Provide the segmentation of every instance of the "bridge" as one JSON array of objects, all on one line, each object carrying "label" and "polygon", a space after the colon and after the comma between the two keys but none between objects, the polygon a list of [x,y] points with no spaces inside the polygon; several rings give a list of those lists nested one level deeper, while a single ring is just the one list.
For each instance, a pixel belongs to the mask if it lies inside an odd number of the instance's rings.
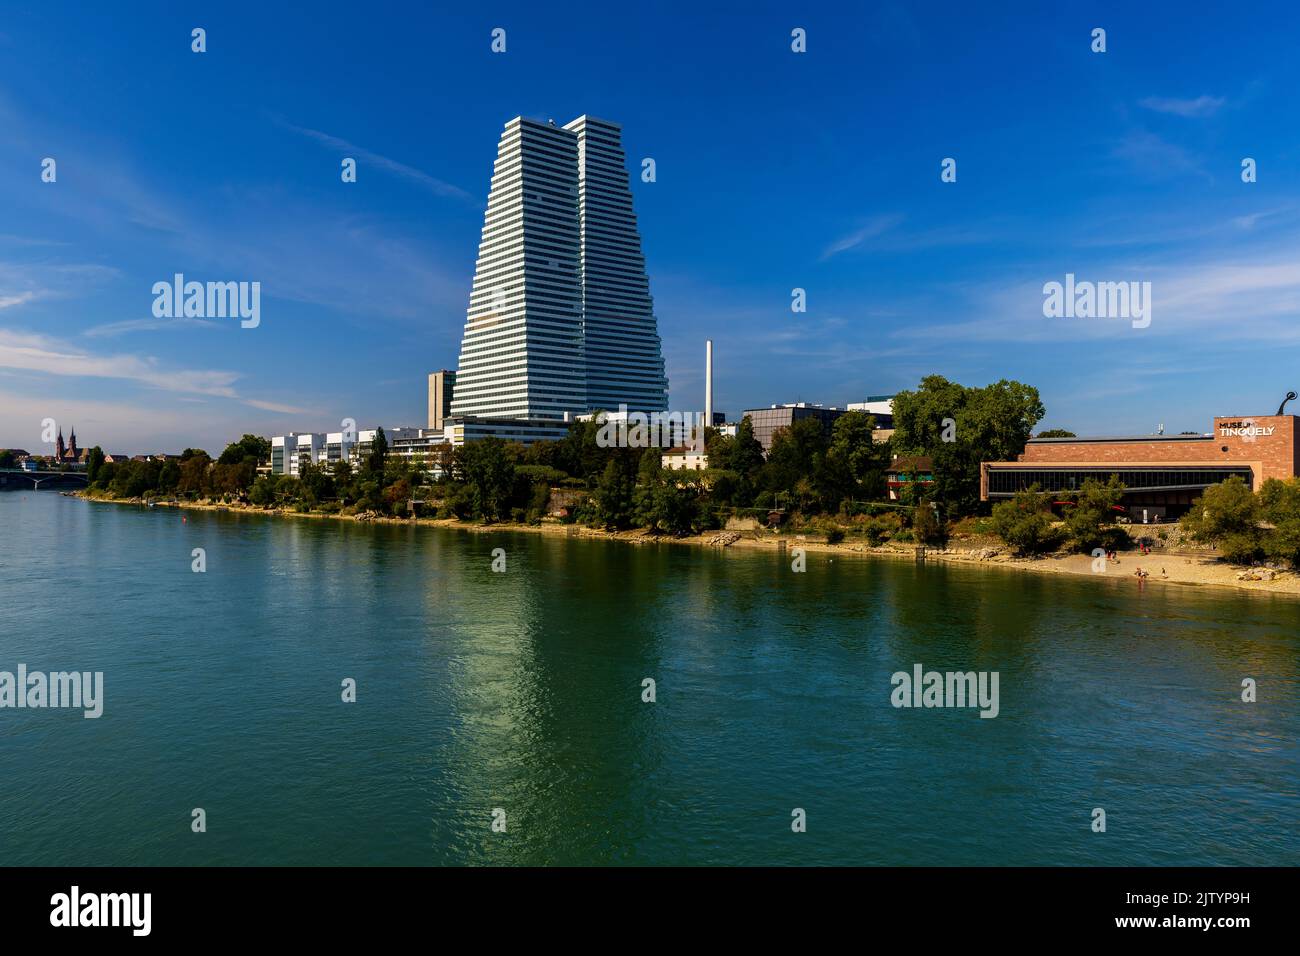
[{"label": "bridge", "polygon": [[36,471],[6,468],[0,470],[0,490],[35,490],[65,488],[84,488],[89,484],[86,472]]}]

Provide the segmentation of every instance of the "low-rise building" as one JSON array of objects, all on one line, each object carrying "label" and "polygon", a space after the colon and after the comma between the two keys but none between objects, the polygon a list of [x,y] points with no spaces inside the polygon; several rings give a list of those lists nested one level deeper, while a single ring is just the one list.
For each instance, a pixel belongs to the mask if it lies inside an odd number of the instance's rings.
[{"label": "low-rise building", "polygon": [[888,496],[891,500],[898,500],[904,488],[913,487],[924,493],[934,482],[932,458],[924,456],[896,456],[885,470],[885,477]]},{"label": "low-rise building", "polygon": [[1297,445],[1297,415],[1216,416],[1211,432],[1200,434],[1047,438],[1030,439],[1016,461],[981,463],[980,493],[983,500],[1001,500],[1033,485],[1046,492],[1067,493],[1077,490],[1088,477],[1104,482],[1114,475],[1127,487],[1122,503],[1136,521],[1148,521],[1181,516],[1205,488],[1237,474],[1256,492],[1265,479],[1288,479],[1300,473],[1300,449]]},{"label": "low-rise building", "polygon": [[778,430],[791,427],[797,421],[814,418],[822,422],[828,436],[835,421],[849,411],[866,411],[875,417],[876,429],[873,433],[873,441],[884,441],[893,434],[892,396],[873,398],[864,403],[853,403],[844,408],[799,402],[774,405],[764,409],[749,409],[742,412],[742,417],[749,417],[753,428],[754,437],[759,441],[765,454],[770,453],[773,437]]},{"label": "low-rise building", "polygon": [[661,456],[661,467],[670,470],[694,470],[700,471],[708,469],[708,455],[702,450],[683,446],[666,450]]}]

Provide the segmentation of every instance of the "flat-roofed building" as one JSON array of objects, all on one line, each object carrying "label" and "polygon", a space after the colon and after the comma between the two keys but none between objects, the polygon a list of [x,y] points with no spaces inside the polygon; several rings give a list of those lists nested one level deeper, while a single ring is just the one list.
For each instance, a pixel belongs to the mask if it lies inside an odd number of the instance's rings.
[{"label": "flat-roofed building", "polygon": [[876,428],[873,432],[873,440],[880,442],[888,439],[893,433],[893,418],[891,413],[879,410],[887,407],[892,410],[892,397],[887,396],[841,407],[802,402],[796,403],[775,404],[763,409],[749,409],[742,412],[741,418],[749,417],[753,428],[754,437],[759,441],[765,454],[770,452],[774,435],[780,428],[789,428],[796,422],[804,419],[815,418],[822,422],[828,436],[835,420],[850,411],[865,411],[875,418]]},{"label": "flat-roofed building", "polygon": [[1267,478],[1293,478],[1300,468],[1296,438],[1296,415],[1216,416],[1210,433],[1196,434],[1031,439],[1015,462],[985,462],[981,464],[981,499],[990,500],[1004,499],[1036,483],[1044,492],[1067,493],[1077,490],[1088,477],[1105,482],[1114,474],[1127,487],[1123,503],[1135,518],[1148,520],[1181,515],[1206,488],[1237,474],[1256,492]]},{"label": "flat-roofed building", "polygon": [[428,410],[427,429],[440,431],[450,414],[456,376],[456,371],[442,370],[428,374]]},{"label": "flat-roofed building", "polygon": [[273,474],[281,475],[289,474],[290,464],[296,452],[298,434],[291,432],[286,435],[271,437],[271,470]]},{"label": "flat-roofed building", "polygon": [[767,408],[745,410],[741,416],[750,418],[754,436],[762,446],[765,455],[771,451],[773,437],[778,430],[791,427],[795,422],[810,418],[820,420],[828,435],[834,421],[845,413],[847,409],[800,402],[776,405],[772,405]]}]

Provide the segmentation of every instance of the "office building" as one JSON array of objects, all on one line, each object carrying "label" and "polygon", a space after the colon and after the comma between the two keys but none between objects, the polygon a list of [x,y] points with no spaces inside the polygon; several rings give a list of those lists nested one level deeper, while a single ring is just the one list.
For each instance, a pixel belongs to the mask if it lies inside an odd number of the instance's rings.
[{"label": "office building", "polygon": [[440,431],[451,414],[451,404],[454,392],[456,372],[448,370],[441,370],[428,375],[428,406],[427,427],[432,430]]},{"label": "office building", "polygon": [[498,418],[558,422],[589,411],[626,405],[635,412],[665,410],[667,382],[617,125],[583,116],[562,127],[519,117],[507,123],[499,143],[450,408],[452,418]]},{"label": "office building", "polygon": [[762,446],[765,455],[770,452],[774,435],[779,429],[791,427],[797,421],[811,418],[821,421],[828,434],[835,420],[845,413],[846,409],[805,403],[791,403],[770,406],[764,409],[749,409],[742,412],[742,418],[750,417],[754,436]]}]

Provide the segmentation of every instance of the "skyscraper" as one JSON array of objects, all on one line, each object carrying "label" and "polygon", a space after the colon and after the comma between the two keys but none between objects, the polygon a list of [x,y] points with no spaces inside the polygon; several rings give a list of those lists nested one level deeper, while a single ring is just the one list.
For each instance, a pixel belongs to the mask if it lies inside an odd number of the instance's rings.
[{"label": "skyscraper", "polygon": [[617,125],[583,116],[562,127],[518,117],[507,123],[499,143],[451,406],[451,415],[559,420],[595,409],[649,411],[666,410],[667,382]]}]

